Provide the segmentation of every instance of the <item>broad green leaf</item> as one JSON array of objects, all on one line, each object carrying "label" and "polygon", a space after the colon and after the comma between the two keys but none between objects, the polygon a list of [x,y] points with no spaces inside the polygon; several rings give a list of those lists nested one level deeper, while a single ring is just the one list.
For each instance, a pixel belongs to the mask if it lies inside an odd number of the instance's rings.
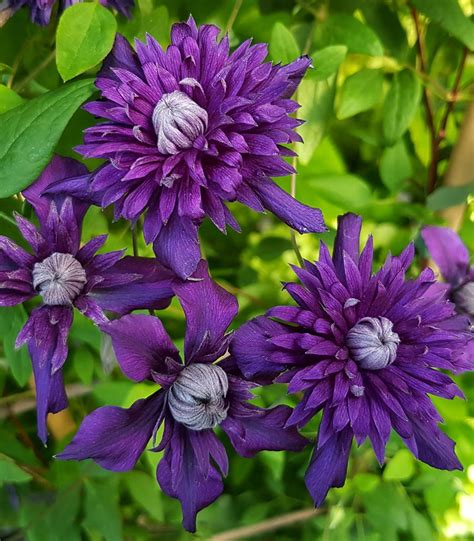
[{"label": "broad green leaf", "polygon": [[320,143],[325,134],[330,121],[333,116],[333,108],[335,92],[335,83],[336,77],[332,76],[327,81],[316,81],[309,79],[303,80],[300,85],[297,94],[297,99],[301,106],[298,112],[299,117],[307,121],[299,128],[299,132],[304,140],[304,144],[298,145],[297,151],[302,164],[309,163],[314,152]]},{"label": "broad green leaf", "polygon": [[412,164],[403,139],[400,139],[394,146],[386,148],[381,156],[380,165],[380,175],[383,182],[392,193],[398,192],[402,186],[404,181],[410,177],[413,173]]},{"label": "broad green leaf", "polygon": [[56,90],[47,93],[0,115],[0,124],[2,128],[2,135],[0,139],[0,198],[10,196],[22,190],[31,184],[38,176],[50,160],[57,142],[71,117],[77,109],[94,91],[93,80],[87,79],[67,84]]},{"label": "broad green leaf", "polygon": [[343,45],[336,45],[332,46],[329,46],[315,52],[311,55],[313,63],[314,69],[309,72],[309,76],[312,80],[319,81],[323,81],[327,79],[337,71],[340,65],[345,59],[347,52],[347,47]]},{"label": "broad green leaf", "polygon": [[388,54],[397,58],[405,58],[408,51],[408,45],[406,33],[396,12],[382,2],[376,0],[364,2],[361,7],[362,12],[367,23],[377,34]]},{"label": "broad green leaf", "polygon": [[458,39],[472,51],[474,48],[474,23],[463,13],[457,0],[413,0],[413,5],[430,19],[437,23],[449,33]]},{"label": "broad green leaf", "polygon": [[132,471],[124,474],[124,478],[127,485],[128,490],[135,501],[154,519],[161,522],[164,522],[164,511],[161,491],[157,483],[155,478],[141,471]]},{"label": "broad green leaf", "polygon": [[337,114],[338,119],[345,119],[359,113],[370,109],[374,106],[381,100],[383,88],[383,75],[380,70],[368,69],[362,69],[346,79],[342,88],[340,101]]},{"label": "broad green leaf", "polygon": [[282,23],[277,22],[273,27],[270,44],[270,55],[275,62],[280,62],[287,65],[301,55],[300,51],[297,43],[292,33]]},{"label": "broad green leaf", "polygon": [[255,248],[255,252],[257,256],[266,261],[270,261],[279,258],[284,251],[292,249],[292,245],[289,239],[281,237],[275,236],[270,236],[262,239]]},{"label": "broad green leaf", "polygon": [[0,84],[0,114],[1,114],[20,105],[24,102],[24,99],[11,89],[4,85]]},{"label": "broad green leaf", "polygon": [[346,174],[344,175],[326,175],[312,179],[307,182],[308,189],[314,190],[317,195],[319,195],[328,201],[344,209],[356,209],[361,207],[368,203],[372,198],[370,187],[363,179],[355,175]]},{"label": "broad green leaf", "polygon": [[383,128],[385,140],[389,145],[393,145],[404,133],[408,128],[415,114],[419,103],[421,92],[420,85],[416,77],[409,69],[397,73],[394,77],[389,91],[385,99],[384,110]]},{"label": "broad green leaf", "polygon": [[76,4],[64,11],[60,18],[57,30],[56,41],[56,61],[58,70],[63,80],[67,81],[93,67],[103,60],[112,48],[117,28],[116,20],[112,13],[99,3],[82,3]]},{"label": "broad green leaf", "polygon": [[383,476],[386,481],[397,480],[401,481],[410,479],[415,471],[414,458],[410,451],[406,449],[400,449],[388,463],[383,472]]},{"label": "broad green leaf", "polygon": [[383,53],[383,48],[378,37],[372,29],[350,15],[339,13],[330,16],[316,28],[316,41],[319,47],[324,47],[330,45],[345,45],[350,53],[366,54],[372,56],[381,56]]},{"label": "broad green leaf", "polygon": [[23,470],[10,459],[4,455],[0,455],[0,486],[4,483],[23,483],[29,481],[32,476]]},{"label": "broad green leaf", "polygon": [[83,346],[74,352],[73,363],[74,370],[77,375],[82,383],[86,385],[90,385],[92,381],[93,374],[95,361],[94,357],[91,353],[86,347]]},{"label": "broad green leaf", "polygon": [[96,481],[92,482],[88,480],[85,484],[86,493],[85,502],[85,515],[84,526],[89,530],[93,532],[99,532],[103,537],[105,541],[123,541],[121,517],[118,499],[117,478],[114,478],[110,481],[102,482]]},{"label": "broad green leaf", "polygon": [[354,476],[352,481],[355,487],[358,491],[365,492],[369,492],[375,490],[380,483],[380,479],[379,475],[376,475],[372,473],[360,472]]},{"label": "broad green leaf", "polygon": [[437,189],[427,197],[427,206],[429,210],[436,211],[465,203],[468,196],[474,193],[474,182],[467,185],[454,187],[443,186]]}]

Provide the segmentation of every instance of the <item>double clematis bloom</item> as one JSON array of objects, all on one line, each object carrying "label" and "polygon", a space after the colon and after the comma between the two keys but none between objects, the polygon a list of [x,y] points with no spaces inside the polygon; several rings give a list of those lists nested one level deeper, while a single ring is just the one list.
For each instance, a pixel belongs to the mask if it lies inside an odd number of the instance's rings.
[{"label": "double clematis bloom", "polygon": [[451,228],[432,226],[426,226],[421,233],[422,237],[434,261],[439,268],[442,276],[449,285],[449,295],[451,300],[455,305],[458,313],[465,314],[474,324],[474,266],[470,266],[469,256],[469,252],[458,235]]},{"label": "double clematis bloom", "polygon": [[39,296],[42,304],[33,309],[26,324],[17,337],[17,348],[27,342],[33,366],[36,386],[37,401],[38,435],[44,443],[47,439],[46,418],[48,412],[57,412],[67,407],[67,402],[61,369],[68,355],[67,337],[73,320],[73,313],[76,308],[95,323],[100,324],[107,321],[105,310],[121,315],[138,308],[165,308],[173,295],[171,287],[173,275],[152,259],[123,256],[123,251],[95,254],[106,242],[106,235],[95,237],[81,247],[80,242],[82,222],[87,206],[68,197],[60,197],[50,200],[40,196],[52,181],[64,178],[79,178],[88,174],[85,166],[71,159],[56,157],[33,185],[24,192],[25,199],[34,207],[40,226],[39,230],[22,216],[17,215],[16,219],[20,232],[31,247],[32,253],[25,250],[6,237],[0,235],[0,306],[11,306],[22,303]]},{"label": "double clematis bloom", "polygon": [[228,474],[228,460],[224,447],[213,431],[218,425],[228,436],[235,450],[244,457],[249,457],[261,450],[300,450],[307,442],[294,428],[284,428],[292,409],[282,405],[265,410],[247,402],[253,397],[250,389],[255,385],[243,378],[230,357],[221,358],[227,350],[231,335],[226,330],[237,312],[237,299],[209,279],[206,263],[202,260],[194,277],[199,281],[176,282],[174,290],[185,312],[187,325],[184,346],[184,363],[158,318],[144,315],[128,315],[104,325],[103,330],[110,335],[118,361],[125,375],[135,381],[149,380],[161,387],[149,397],[135,402],[129,409],[107,406],[98,409],[85,418],[76,436],[57,458],[80,460],[90,458],[105,468],[115,471],[124,471],[133,468],[151,438],[155,441],[158,430],[164,424],[162,439],[154,451],[165,451],[157,470],[157,479],[162,489],[167,495],[180,500],[183,512],[183,526],[190,531],[195,531],[196,513],[217,499],[223,489],[222,475]]},{"label": "double clematis bloom", "polygon": [[136,52],[120,34],[95,83],[102,93],[102,100],[85,104],[85,110],[106,121],[85,130],[84,144],[76,149],[85,156],[106,159],[107,163],[96,171],[89,183],[61,183],[55,188],[89,199],[104,207],[115,204],[115,216],[134,221],[145,211],[144,234],[147,243],[153,242],[157,257],[184,279],[194,272],[200,258],[198,227],[207,215],[223,233],[228,225],[238,231],[239,227],[226,205],[227,201],[238,201],[259,212],[269,210],[300,233],[326,231],[320,210],[300,204],[269,178],[295,172],[284,158],[295,154],[283,145],[302,140],[294,130],[303,122],[289,115],[300,107],[290,98],[310,65],[309,57],[302,57],[285,66],[265,62],[268,47],[263,44],[251,45],[249,40],[230,53],[228,36],[218,41],[219,28],[211,25],[197,26],[191,17],[186,23],[175,24],[171,31],[171,44],[165,51],[151,35],[144,42],[136,41]]},{"label": "double clematis bloom", "polygon": [[454,451],[454,443],[437,426],[442,420],[427,394],[451,399],[463,394],[453,381],[439,369],[459,372],[472,367],[472,359],[466,359],[465,351],[471,337],[467,318],[455,314],[453,304],[446,299],[446,286],[436,282],[433,271],[427,267],[416,279],[406,280],[405,274],[414,256],[413,245],[408,246],[399,257],[389,256],[380,270],[373,274],[373,243],[370,237],[361,254],[359,248],[361,218],[351,213],[340,218],[332,258],[322,242],[318,263],[305,262],[304,268],[293,268],[302,284],[290,283],[284,285],[297,305],[273,307],[264,317],[257,317],[237,331],[230,351],[245,376],[289,383],[289,393],[303,392],[303,397],[285,426],[302,427],[319,412],[323,412],[315,449],[306,476],[307,487],[318,507],[330,488],[344,485],[352,439],[360,444],[369,437],[379,462],[383,463],[386,443],[393,427],[417,458],[439,469],[462,469]]},{"label": "double clematis bloom", "polygon": [[[57,4],[60,12],[74,4],[82,2],[83,0],[52,0],[3,0],[0,4],[0,17],[2,13],[7,13],[7,18],[14,14],[20,8],[25,7],[29,7],[31,21],[41,26],[45,26],[49,24],[55,4]],[[134,5],[134,0],[100,0],[100,3],[106,7],[114,9],[122,15],[131,18],[131,11]]]}]

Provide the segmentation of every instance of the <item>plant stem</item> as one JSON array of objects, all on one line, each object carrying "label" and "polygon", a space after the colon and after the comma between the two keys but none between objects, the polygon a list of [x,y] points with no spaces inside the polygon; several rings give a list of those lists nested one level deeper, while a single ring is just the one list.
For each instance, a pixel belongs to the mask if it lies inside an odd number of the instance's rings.
[{"label": "plant stem", "polygon": [[240,10],[241,7],[243,3],[243,0],[235,0],[233,8],[226,25],[225,29],[224,34],[228,34],[231,30]]},{"label": "plant stem", "polygon": [[39,64],[22,80],[16,86],[15,91],[20,92],[30,81],[34,80],[55,58],[56,54],[56,50],[54,48],[45,59]]},{"label": "plant stem", "polygon": [[132,246],[133,254],[136,258],[138,255],[138,246],[136,232],[136,224],[131,226]]},{"label": "plant stem", "polygon": [[[446,129],[449,117],[454,108],[454,104],[457,100],[462,76],[468,52],[467,48],[464,48],[463,54],[455,79],[453,87],[447,98],[447,102],[446,110],[441,120],[438,130],[436,126],[434,110],[428,90],[426,85],[423,85],[423,99],[425,107],[428,126],[431,139],[431,158],[428,170],[427,195],[429,195],[435,190],[438,178],[438,166],[440,158],[441,150],[440,146],[446,135]],[[421,74],[428,76],[428,68],[421,28],[417,11],[413,8],[411,12],[415,26],[417,37],[417,45]]]}]

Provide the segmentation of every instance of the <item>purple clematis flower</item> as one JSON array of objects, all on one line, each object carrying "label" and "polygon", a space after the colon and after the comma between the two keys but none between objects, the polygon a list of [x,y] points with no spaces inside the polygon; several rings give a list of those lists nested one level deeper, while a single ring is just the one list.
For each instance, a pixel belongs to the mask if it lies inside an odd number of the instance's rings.
[{"label": "purple clematis flower", "polygon": [[444,227],[428,226],[421,231],[422,237],[434,261],[439,268],[442,276],[449,285],[449,294],[450,298],[455,305],[458,313],[467,315],[474,325],[474,266],[470,265],[468,250],[460,238],[452,229]]},{"label": "purple clematis flower", "polygon": [[174,294],[170,286],[174,276],[151,258],[123,257],[123,251],[95,255],[106,241],[106,235],[97,236],[80,248],[81,225],[87,206],[68,197],[58,197],[51,201],[40,195],[53,180],[71,177],[78,178],[88,174],[85,166],[71,159],[55,157],[36,182],[22,193],[36,212],[40,226],[39,230],[21,215],[15,216],[20,232],[31,247],[32,253],[25,250],[5,236],[0,236],[0,306],[11,306],[25,302],[37,296],[41,297],[41,304],[32,311],[26,324],[17,337],[17,348],[27,342],[32,361],[36,385],[37,401],[38,435],[44,443],[47,439],[46,418],[48,412],[58,412],[66,407],[67,403],[61,369],[68,355],[67,337],[72,324],[74,307],[97,324],[106,322],[105,310],[121,315],[138,308],[165,308]]},{"label": "purple clematis flower", "polygon": [[340,217],[332,259],[326,246],[321,242],[319,261],[294,270],[302,284],[289,283],[284,286],[298,305],[273,307],[264,317],[257,317],[237,331],[230,351],[243,374],[250,378],[274,378],[289,383],[289,392],[303,392],[303,397],[285,426],[302,427],[322,409],[323,413],[316,445],[306,476],[307,487],[318,507],[330,488],[344,485],[351,444],[354,437],[359,445],[369,437],[379,462],[383,463],[386,443],[393,427],[417,458],[439,469],[462,469],[454,451],[454,443],[438,427],[441,418],[427,394],[451,399],[463,394],[453,381],[439,369],[457,372],[473,367],[465,358],[464,351],[470,338],[467,319],[454,313],[454,306],[446,298],[444,285],[436,283],[433,271],[427,267],[415,280],[405,280],[405,274],[414,256],[413,245],[408,246],[399,257],[389,256],[381,269],[373,275],[373,245],[370,237],[363,251],[359,253],[361,218],[350,213]]},{"label": "purple clematis flower", "polygon": [[83,186],[61,183],[55,189],[88,197],[101,206],[115,205],[115,215],[134,221],[145,211],[144,234],[147,243],[153,242],[157,257],[183,278],[190,277],[200,260],[198,227],[206,215],[224,233],[228,224],[238,231],[239,226],[226,206],[226,202],[238,201],[259,212],[268,210],[301,233],[326,231],[321,212],[299,203],[269,178],[291,174],[294,170],[283,158],[295,154],[284,145],[301,139],[294,129],[303,122],[289,115],[300,107],[290,98],[310,65],[309,57],[302,57],[285,66],[264,62],[268,47],[263,44],[252,45],[248,40],[230,54],[228,36],[218,41],[219,28],[211,25],[197,27],[191,16],[186,23],[175,24],[171,31],[171,44],[165,51],[153,37],[147,35],[146,44],[136,40],[136,52],[120,34],[96,81],[104,99],[84,105],[87,111],[106,121],[85,130],[85,144],[76,149],[87,157],[103,158],[109,161],[92,175],[92,181]]},{"label": "purple clematis flower", "polygon": [[125,375],[135,381],[150,380],[162,387],[146,399],[137,400],[129,409],[107,406],[98,409],[85,418],[76,436],[57,458],[80,460],[90,458],[105,468],[115,471],[124,471],[133,468],[151,438],[155,439],[160,426],[164,423],[163,437],[154,451],[165,451],[157,470],[158,483],[166,494],[181,501],[183,513],[183,527],[195,532],[197,512],[215,501],[223,490],[222,476],[228,473],[228,460],[224,447],[212,430],[218,426],[227,434],[235,450],[244,457],[250,457],[260,450],[300,450],[307,442],[294,428],[284,429],[292,409],[283,405],[264,410],[247,402],[253,397],[249,390],[255,385],[243,378],[230,357],[220,360],[227,350],[230,337],[226,330],[237,312],[237,300],[209,278],[206,262],[201,261],[195,275],[197,282],[178,282],[173,288],[185,311],[187,323],[184,347],[184,363],[158,318],[144,315],[128,315],[104,325],[103,330],[110,335],[118,361]]},{"label": "purple clematis flower", "polygon": [[[8,13],[7,18],[13,15],[19,9],[25,6],[29,8],[31,21],[41,26],[45,26],[49,24],[54,6],[57,3],[60,12],[74,4],[82,2],[84,0],[3,0],[0,4],[0,17],[3,12]],[[134,4],[134,0],[100,0],[100,3],[106,7],[114,9],[124,16],[130,18]]]}]

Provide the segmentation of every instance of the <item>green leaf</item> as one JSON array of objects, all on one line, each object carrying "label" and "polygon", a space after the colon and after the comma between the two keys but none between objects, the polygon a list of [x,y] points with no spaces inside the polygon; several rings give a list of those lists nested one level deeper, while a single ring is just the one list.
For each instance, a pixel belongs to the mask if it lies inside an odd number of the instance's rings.
[{"label": "green leaf", "polygon": [[91,353],[86,347],[83,346],[76,351],[73,358],[73,364],[74,370],[82,383],[86,385],[91,385],[94,369],[94,357]]},{"label": "green leaf", "polygon": [[254,249],[256,255],[265,261],[270,261],[279,258],[284,251],[292,249],[291,241],[287,238],[280,237],[274,236],[270,236],[262,239]]},{"label": "green leaf", "polygon": [[380,165],[380,175],[383,182],[392,193],[396,193],[401,189],[403,182],[413,174],[413,170],[409,155],[407,151],[406,146],[402,138],[394,146],[386,148],[381,156]]},{"label": "green leaf", "polygon": [[457,0],[413,0],[413,5],[430,19],[435,22],[439,23],[441,27],[458,39],[472,51],[474,48],[474,25],[470,19],[463,13]]},{"label": "green leaf", "polygon": [[384,105],[384,113],[383,126],[384,136],[387,144],[392,145],[403,135],[408,128],[416,112],[419,103],[421,92],[421,87],[415,75],[409,70],[404,70],[395,74],[389,91],[387,94]]},{"label": "green leaf", "polygon": [[474,193],[474,182],[464,186],[452,187],[440,187],[427,197],[427,206],[429,210],[436,211],[465,203],[468,196]]},{"label": "green leaf", "polygon": [[73,5],[62,13],[59,21],[56,38],[56,61],[58,70],[63,80],[67,81],[93,67],[103,60],[112,48],[117,28],[116,20],[112,13],[96,1],[95,3],[81,3]]},{"label": "green leaf", "polygon": [[336,45],[332,46],[329,46],[315,52],[311,55],[314,67],[314,70],[309,72],[309,76],[312,80],[319,81],[324,81],[326,80],[337,71],[340,65],[345,59],[347,52],[347,47],[343,45]]},{"label": "green leaf", "polygon": [[155,479],[141,471],[133,471],[125,473],[124,478],[129,491],[134,500],[154,519],[161,522],[164,522],[164,511],[163,507],[162,494]]},{"label": "green leaf", "polygon": [[415,467],[413,455],[406,449],[400,449],[388,463],[383,472],[383,477],[386,481],[397,480],[401,481],[410,479],[415,471]]},{"label": "green leaf", "polygon": [[383,88],[383,75],[380,70],[366,69],[362,69],[346,79],[342,88],[340,101],[337,116],[340,119],[348,118],[359,113],[370,109],[381,100]]},{"label": "green leaf", "polygon": [[383,3],[375,0],[365,2],[360,6],[365,20],[370,27],[377,33],[387,53],[397,58],[405,58],[408,51],[408,45],[406,33],[396,12]]},{"label": "green leaf", "polygon": [[371,190],[367,183],[361,178],[355,175],[348,174],[346,175],[326,175],[312,179],[307,182],[308,187],[314,190],[316,194],[322,197],[326,200],[344,209],[357,209],[368,203],[372,198]]},{"label": "green leaf", "polygon": [[84,526],[89,530],[100,533],[106,541],[123,541],[122,531],[121,516],[118,499],[118,493],[116,479],[114,477],[111,481],[103,482],[95,481],[93,484],[90,480],[85,482],[86,495],[85,500],[85,515]]},{"label": "green leaf", "polygon": [[282,62],[283,64],[287,64],[293,61],[301,55],[300,51],[297,43],[293,35],[281,22],[278,22],[273,26],[270,44],[270,55],[275,62]]},{"label": "green leaf", "polygon": [[31,184],[38,176],[50,160],[57,142],[71,117],[78,108],[94,91],[93,80],[87,79],[67,84],[56,90],[47,93],[1,115],[2,136],[0,140],[0,198],[8,197],[22,190]]},{"label": "green leaf", "polygon": [[302,164],[309,164],[314,152],[319,145],[327,130],[329,123],[333,116],[333,108],[335,92],[335,85],[336,77],[332,76],[327,81],[316,81],[309,79],[303,80],[299,87],[297,97],[301,107],[299,111],[299,118],[303,119],[307,122],[300,127],[299,132],[304,140],[304,144],[298,146],[298,150],[299,158]]},{"label": "green leaf", "polygon": [[4,85],[0,84],[0,114],[1,114],[20,105],[24,102],[24,99],[11,89]]},{"label": "green leaf", "polygon": [[28,353],[27,348],[24,346],[18,350],[15,349],[15,342],[17,336],[27,319],[27,315],[25,310],[22,305],[11,307],[4,307],[0,308],[0,328],[3,341],[3,349],[12,374],[18,384],[22,387],[26,385],[31,373],[31,362]]},{"label": "green leaf", "polygon": [[330,45],[345,45],[350,53],[366,54],[372,56],[379,56],[383,55],[383,48],[378,37],[372,29],[350,15],[340,13],[331,15],[322,23],[316,28],[316,41],[319,47],[324,47]]},{"label": "green leaf", "polygon": [[23,483],[29,481],[32,477],[18,466],[10,459],[4,455],[0,455],[0,486],[4,483]]}]

